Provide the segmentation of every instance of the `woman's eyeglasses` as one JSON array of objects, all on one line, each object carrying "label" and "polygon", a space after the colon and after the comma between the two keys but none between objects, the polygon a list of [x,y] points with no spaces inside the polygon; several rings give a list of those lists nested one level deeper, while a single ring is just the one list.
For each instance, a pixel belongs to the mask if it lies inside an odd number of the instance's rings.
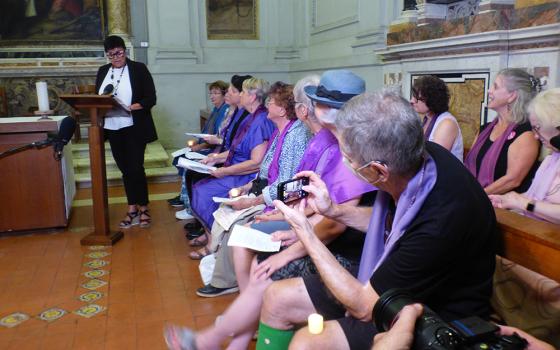
[{"label": "woman's eyeglasses", "polygon": [[106,53],[106,57],[110,59],[119,58],[123,57],[125,53],[125,51],[124,50],[120,50],[118,51],[112,52],[108,52]]}]

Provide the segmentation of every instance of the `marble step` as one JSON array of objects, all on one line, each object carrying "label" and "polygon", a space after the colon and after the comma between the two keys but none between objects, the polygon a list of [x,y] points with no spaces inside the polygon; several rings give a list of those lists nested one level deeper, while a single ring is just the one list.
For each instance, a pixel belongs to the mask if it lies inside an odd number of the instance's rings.
[{"label": "marble step", "polygon": [[[146,169],[153,168],[163,168],[168,167],[170,162],[168,154],[159,143],[152,143],[147,146],[144,165]],[[90,170],[89,148],[87,144],[77,144],[73,146],[73,161],[75,174],[89,174]],[[108,143],[106,143],[105,148],[106,168],[107,172],[118,171],[118,168],[115,161],[112,156]]]},{"label": "marble step", "polygon": [[[179,177],[177,174],[177,170],[174,166],[169,166],[164,168],[146,168],[146,173],[147,179],[149,183],[172,182],[178,181]],[[78,188],[91,188],[91,177],[89,173],[80,173],[75,175],[76,184]],[[121,172],[117,170],[118,171],[107,171],[107,186],[122,186]]]}]

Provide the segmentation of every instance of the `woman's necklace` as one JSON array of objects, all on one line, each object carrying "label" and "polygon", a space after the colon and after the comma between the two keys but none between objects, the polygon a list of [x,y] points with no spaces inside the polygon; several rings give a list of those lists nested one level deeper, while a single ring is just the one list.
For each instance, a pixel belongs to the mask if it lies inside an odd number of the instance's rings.
[{"label": "woman's necklace", "polygon": [[126,64],[122,67],[120,75],[115,85],[114,82],[114,67],[111,67],[111,75],[110,77],[113,84],[114,85],[113,96],[117,96],[117,92],[121,81],[124,73],[125,67],[126,69]]}]

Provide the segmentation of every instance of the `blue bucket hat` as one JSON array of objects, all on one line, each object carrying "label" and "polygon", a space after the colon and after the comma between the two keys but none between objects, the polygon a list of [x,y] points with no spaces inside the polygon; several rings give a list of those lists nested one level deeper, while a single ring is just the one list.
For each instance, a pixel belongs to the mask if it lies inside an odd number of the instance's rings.
[{"label": "blue bucket hat", "polygon": [[328,70],[323,73],[318,86],[305,86],[304,91],[311,100],[327,105],[334,108],[339,109],[343,106],[343,104],[355,96],[365,92],[365,81],[355,74],[348,70]]}]

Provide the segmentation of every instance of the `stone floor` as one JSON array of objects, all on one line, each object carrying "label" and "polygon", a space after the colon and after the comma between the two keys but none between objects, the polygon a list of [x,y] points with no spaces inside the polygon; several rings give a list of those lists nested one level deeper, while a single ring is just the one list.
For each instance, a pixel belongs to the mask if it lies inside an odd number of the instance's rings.
[{"label": "stone floor", "polygon": [[[207,299],[198,297],[193,293],[201,284],[197,263],[188,259],[189,250],[181,222],[175,221],[174,212],[164,199],[175,196],[179,183],[150,184],[153,225],[147,229],[136,227],[126,230],[124,238],[114,246],[104,250],[93,250],[80,246],[79,240],[92,229],[92,208],[88,202],[91,195],[88,189],[78,189],[69,227],[54,233],[41,233],[0,238],[0,319],[15,313],[25,314],[7,319],[10,326],[26,316],[30,318],[10,328],[0,325],[0,349],[166,349],[161,330],[167,322],[174,323],[199,329],[214,322],[216,316],[223,312],[236,295]],[[122,187],[110,187],[109,191],[110,203],[110,220],[114,228],[127,209]],[[90,282],[94,279],[83,274],[92,270],[102,270],[109,274],[95,278],[104,282]],[[39,319],[41,312],[45,318],[56,318],[62,311],[43,312],[57,307],[67,312],[58,319],[50,321]],[[74,313],[80,309],[94,315],[88,318]],[[89,300],[81,302],[80,295]],[[82,307],[93,304],[97,306]]]}]

